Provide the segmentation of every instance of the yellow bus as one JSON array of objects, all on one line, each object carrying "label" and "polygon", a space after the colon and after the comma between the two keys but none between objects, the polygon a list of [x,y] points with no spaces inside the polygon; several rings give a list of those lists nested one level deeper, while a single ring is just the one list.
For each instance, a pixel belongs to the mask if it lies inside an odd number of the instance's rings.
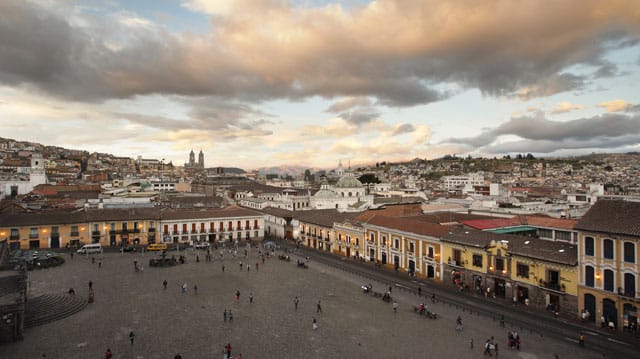
[{"label": "yellow bus", "polygon": [[147,251],[167,251],[167,244],[161,243],[152,243],[154,244],[149,244],[147,248]]}]

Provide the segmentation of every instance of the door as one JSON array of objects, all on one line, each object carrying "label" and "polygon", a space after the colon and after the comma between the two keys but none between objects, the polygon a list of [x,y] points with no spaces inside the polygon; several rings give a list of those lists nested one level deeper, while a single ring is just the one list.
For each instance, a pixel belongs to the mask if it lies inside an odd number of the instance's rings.
[{"label": "door", "polygon": [[505,280],[496,278],[494,281],[494,292],[496,296],[497,297],[504,298],[506,293],[505,286]]},{"label": "door", "polygon": [[382,253],[381,256],[381,260],[382,264],[387,264],[387,257],[386,253]]},{"label": "door", "polygon": [[414,273],[415,275],[415,261],[413,260],[409,260],[409,273],[413,275]]},{"label": "door", "polygon": [[589,311],[590,314],[588,320],[594,322],[595,322],[596,317],[595,312],[596,314],[596,297],[591,294],[585,294],[584,297],[584,308]]},{"label": "door", "polygon": [[350,251],[350,247],[346,247],[346,256],[349,257],[350,257],[351,253]]},{"label": "door", "polygon": [[427,278],[434,278],[435,274],[435,271],[433,266],[432,265],[428,265],[427,268]]},{"label": "door", "polygon": [[394,266],[395,270],[398,270],[400,266],[400,260],[399,255],[398,257],[397,255],[393,257],[394,262]]},{"label": "door", "polygon": [[374,249],[370,249],[369,258],[369,260],[375,260],[375,251]]},{"label": "door", "polygon": [[50,248],[60,248],[60,244],[59,235],[52,235],[51,237],[51,241]]},{"label": "door", "polygon": [[603,302],[603,314],[607,323],[609,322],[613,322],[615,327],[617,327],[617,312],[616,303],[613,301],[609,299],[604,299]]}]

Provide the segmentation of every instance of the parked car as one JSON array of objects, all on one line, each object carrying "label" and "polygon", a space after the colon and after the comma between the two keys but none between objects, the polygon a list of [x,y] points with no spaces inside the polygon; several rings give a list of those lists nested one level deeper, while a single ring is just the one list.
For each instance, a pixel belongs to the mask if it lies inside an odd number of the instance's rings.
[{"label": "parked car", "polygon": [[122,247],[122,251],[125,252],[136,252],[137,250],[137,248],[136,247],[127,245],[127,246]]},{"label": "parked car", "polygon": [[198,243],[193,246],[197,249],[209,249],[210,247],[210,243],[206,242],[202,242],[204,243]]}]

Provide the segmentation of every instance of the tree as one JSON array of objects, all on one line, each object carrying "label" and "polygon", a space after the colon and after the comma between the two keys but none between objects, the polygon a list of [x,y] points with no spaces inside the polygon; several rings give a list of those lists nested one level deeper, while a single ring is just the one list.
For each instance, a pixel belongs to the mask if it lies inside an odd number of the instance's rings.
[{"label": "tree", "polygon": [[365,174],[361,176],[357,179],[362,183],[380,183],[380,180],[373,174]]},{"label": "tree", "polygon": [[533,160],[536,158],[530,153],[529,153],[526,155],[526,159],[529,160]]}]

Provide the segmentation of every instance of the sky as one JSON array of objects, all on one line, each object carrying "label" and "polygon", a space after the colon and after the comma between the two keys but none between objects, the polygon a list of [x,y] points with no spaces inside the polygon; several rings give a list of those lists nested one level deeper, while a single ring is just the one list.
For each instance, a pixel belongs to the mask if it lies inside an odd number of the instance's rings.
[{"label": "sky", "polygon": [[38,0],[1,0],[0,5],[0,137],[130,157],[156,158],[184,165],[191,149],[204,152],[206,167],[231,166],[252,169],[268,166],[296,165],[317,168],[334,168],[339,162],[357,164],[439,157],[443,155],[501,157],[506,154],[531,153],[540,158],[592,153],[640,151],[640,7],[637,0],[578,1],[428,0],[329,1],[317,0]]}]

